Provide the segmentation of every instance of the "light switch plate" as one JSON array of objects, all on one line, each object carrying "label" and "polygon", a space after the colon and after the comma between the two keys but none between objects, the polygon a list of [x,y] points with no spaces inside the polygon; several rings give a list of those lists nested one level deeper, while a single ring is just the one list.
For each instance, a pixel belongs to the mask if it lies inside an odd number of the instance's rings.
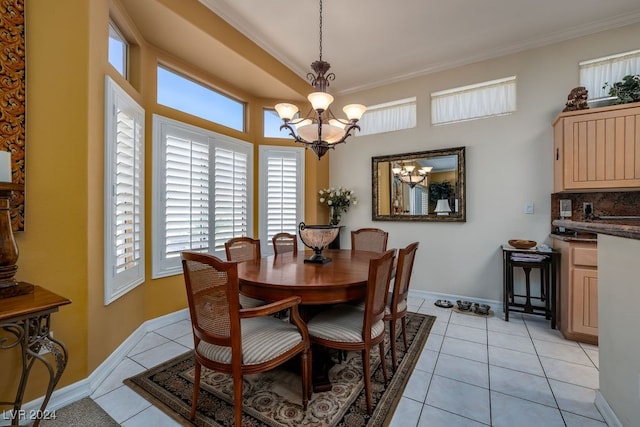
[{"label": "light switch plate", "polygon": [[534,214],[534,202],[527,202],[525,203],[524,212],[526,214]]},{"label": "light switch plate", "polygon": [[560,202],[560,217],[565,218],[571,218],[572,214],[572,200],[570,199],[561,199]]}]

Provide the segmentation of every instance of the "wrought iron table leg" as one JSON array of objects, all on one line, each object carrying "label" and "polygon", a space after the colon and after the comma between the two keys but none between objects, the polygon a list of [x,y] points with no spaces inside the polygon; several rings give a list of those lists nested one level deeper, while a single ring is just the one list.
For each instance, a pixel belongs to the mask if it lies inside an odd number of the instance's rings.
[{"label": "wrought iron table leg", "polygon": [[[49,380],[47,389],[39,411],[28,415],[34,415],[34,422],[33,427],[37,427],[46,413],[46,408],[52,393],[60,378],[66,366],[68,357],[67,349],[62,342],[50,336],[50,313],[32,317],[20,322],[8,324],[0,324],[0,328],[16,336],[16,341],[6,344],[0,341],[0,348],[10,348],[20,344],[22,355],[22,373],[14,402],[11,422],[11,426],[18,426],[19,422],[25,415],[21,410],[25,391],[30,372],[36,360],[40,360],[45,366],[49,374]],[[55,366],[45,355],[41,355],[40,351],[44,346],[54,358]]]}]

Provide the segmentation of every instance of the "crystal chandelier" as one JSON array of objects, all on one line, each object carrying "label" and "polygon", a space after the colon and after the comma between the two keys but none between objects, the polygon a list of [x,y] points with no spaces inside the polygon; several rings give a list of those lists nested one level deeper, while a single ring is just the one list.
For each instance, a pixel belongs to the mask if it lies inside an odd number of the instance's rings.
[{"label": "crystal chandelier", "polygon": [[354,131],[360,129],[357,123],[366,110],[366,106],[359,104],[347,104],[343,109],[348,119],[337,118],[329,108],[334,99],[327,91],[329,81],[335,79],[335,73],[328,73],[331,64],[322,60],[322,0],[320,0],[320,15],[319,60],[312,63],[311,67],[316,74],[308,73],[307,78],[316,91],[307,96],[312,106],[306,116],[301,118],[296,116],[299,107],[288,103],[280,103],[274,106],[283,123],[279,129],[287,129],[296,142],[304,144],[306,148],[311,148],[319,159],[330,149],[334,149],[337,144],[344,143],[348,137],[352,135]]},{"label": "crystal chandelier", "polygon": [[400,163],[400,165],[392,168],[392,170],[394,177],[402,182],[406,183],[412,188],[426,180],[427,177],[431,171],[433,167],[422,167],[417,169],[415,165],[405,165],[404,163]]}]

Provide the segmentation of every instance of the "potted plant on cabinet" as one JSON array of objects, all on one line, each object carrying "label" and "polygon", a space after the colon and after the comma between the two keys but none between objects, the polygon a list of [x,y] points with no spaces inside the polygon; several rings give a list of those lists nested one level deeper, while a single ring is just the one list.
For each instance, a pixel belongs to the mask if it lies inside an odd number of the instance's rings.
[{"label": "potted plant on cabinet", "polygon": [[614,104],[624,104],[636,102],[640,102],[640,75],[627,75],[622,78],[622,81],[616,82],[611,85],[608,83],[604,83],[603,89],[609,88],[609,95],[611,96],[618,97]]}]

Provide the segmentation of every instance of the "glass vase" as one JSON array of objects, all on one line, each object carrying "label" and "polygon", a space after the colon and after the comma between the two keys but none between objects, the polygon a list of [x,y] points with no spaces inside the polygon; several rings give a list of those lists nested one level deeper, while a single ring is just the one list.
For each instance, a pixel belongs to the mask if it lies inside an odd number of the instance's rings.
[{"label": "glass vase", "polygon": [[331,206],[330,213],[329,225],[338,225],[340,221],[341,218],[340,213],[340,209]]}]

